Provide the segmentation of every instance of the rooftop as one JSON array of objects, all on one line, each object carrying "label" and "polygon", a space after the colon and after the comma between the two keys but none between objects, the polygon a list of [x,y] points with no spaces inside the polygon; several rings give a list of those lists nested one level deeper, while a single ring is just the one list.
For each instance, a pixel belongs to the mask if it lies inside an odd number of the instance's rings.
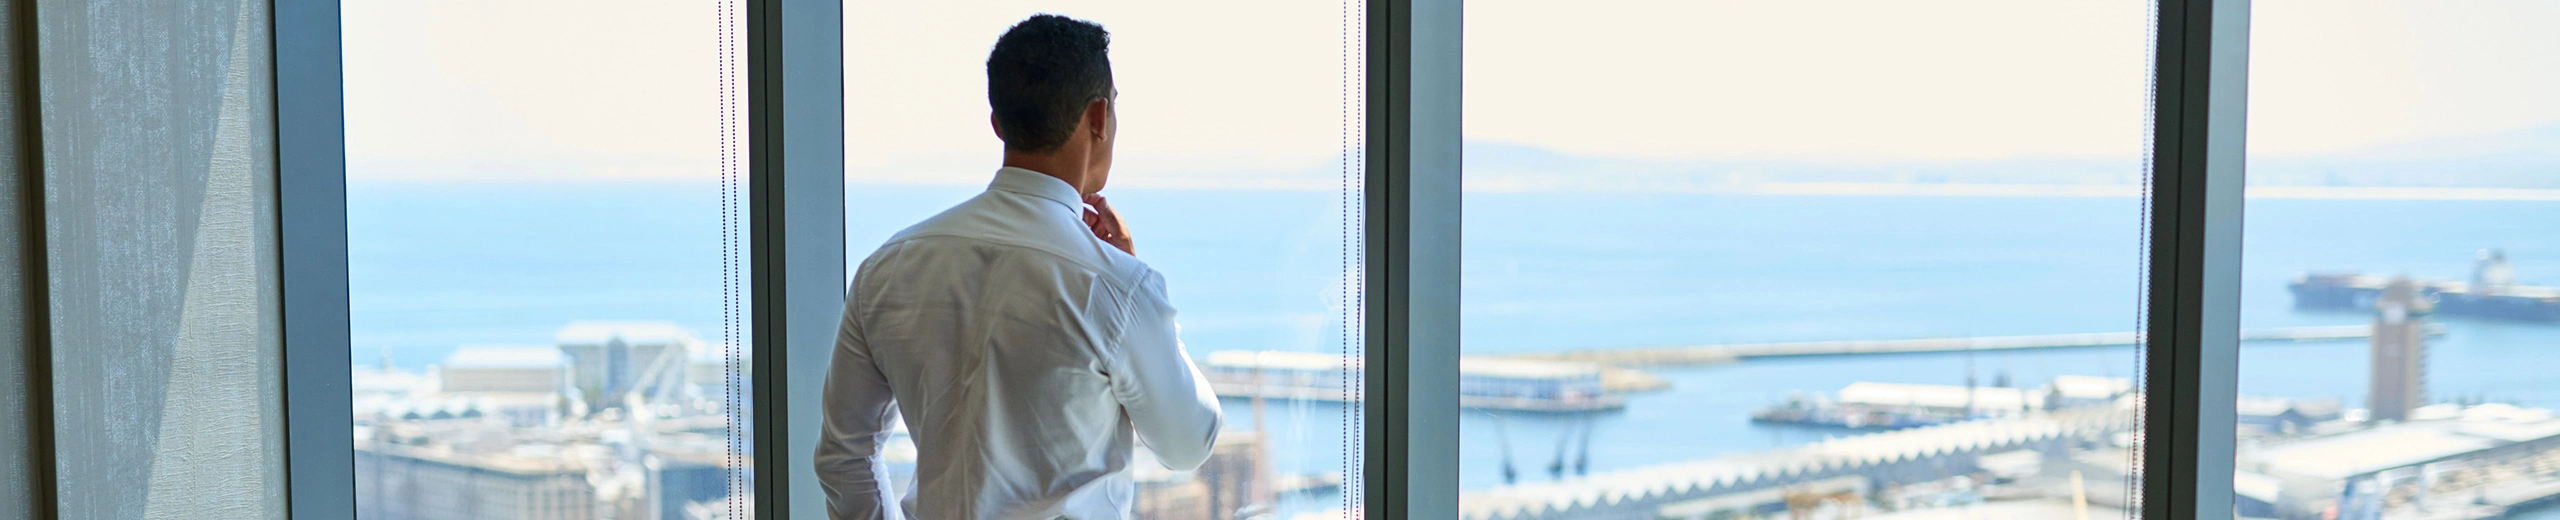
[{"label": "rooftop", "polygon": [[2133,384],[2129,379],[2121,378],[2090,376],[2065,375],[2055,377],[2050,385],[2061,397],[2076,399],[2110,399],[2133,391]]},{"label": "rooftop", "polygon": [[552,346],[530,345],[465,345],[456,349],[443,363],[447,368],[551,368],[561,366],[564,362],[564,357],[558,349]]},{"label": "rooftop", "polygon": [[2250,458],[2267,471],[2330,479],[2336,479],[2462,457],[2483,450],[2516,443],[2560,437],[2560,420],[2554,420],[2548,411],[2492,404],[2464,408],[2456,418],[2389,424],[2259,448]]},{"label": "rooftop", "polygon": [[2016,449],[2026,443],[2060,436],[2122,430],[2131,424],[2129,410],[2094,410],[2024,418],[1980,420],[1840,438],[1798,447],[1611,471],[1549,483],[1531,483],[1462,492],[1460,517],[1469,519],[1540,518],[1568,518],[1572,511],[1635,500],[1669,502],[1690,500],[1761,487],[1769,481],[1828,476],[1821,473],[1963,452],[1995,452]]}]

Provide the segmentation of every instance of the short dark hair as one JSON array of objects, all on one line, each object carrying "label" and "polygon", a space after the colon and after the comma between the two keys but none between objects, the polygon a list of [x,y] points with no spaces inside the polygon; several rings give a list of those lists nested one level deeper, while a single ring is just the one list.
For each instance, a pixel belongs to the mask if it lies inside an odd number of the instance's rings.
[{"label": "short dark hair", "polygon": [[1039,13],[1014,25],[997,41],[987,61],[988,96],[996,124],[1008,150],[1039,152],[1056,148],[1069,140],[1088,103],[1111,96],[1114,87],[1108,57],[1109,34],[1098,24],[1056,15]]}]

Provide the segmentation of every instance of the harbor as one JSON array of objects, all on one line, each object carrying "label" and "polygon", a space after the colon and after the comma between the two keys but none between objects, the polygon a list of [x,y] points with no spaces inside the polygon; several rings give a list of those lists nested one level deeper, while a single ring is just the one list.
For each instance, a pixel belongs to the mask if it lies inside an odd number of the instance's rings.
[{"label": "harbor", "polygon": [[[1896,354],[1963,375],[1961,385],[1854,380],[1820,395],[1799,390],[1750,412],[1754,429],[1824,431],[1822,440],[1769,449],[1736,451],[1690,461],[1623,466],[1585,474],[1552,472],[1548,481],[1523,483],[1511,477],[1506,438],[1503,484],[1472,489],[1461,499],[1468,520],[1572,519],[1881,518],[2060,518],[2119,515],[2132,506],[2122,491],[2129,479],[2140,478],[2132,418],[2142,398],[2137,387],[2125,378],[2061,375],[2040,386],[2013,386],[2004,370],[1987,385],[1975,384],[1975,354],[2111,347],[2120,356],[2133,344],[2122,334],[1711,346],[1721,354],[1601,356],[1589,351],[1534,358],[1569,361],[1617,360],[1672,374],[1713,371],[1672,378],[1685,384],[1793,365],[1818,371],[1855,363],[1890,370],[1877,354]],[[2248,519],[2327,520],[2546,518],[2560,499],[2560,420],[2550,408],[2516,404],[2466,388],[2480,388],[2481,366],[2445,366],[2439,338],[2454,337],[2438,319],[2457,318],[2500,341],[2491,348],[2512,349],[2518,333],[2550,338],[2551,331],[2494,317],[2447,314],[2444,293],[2424,290],[2424,281],[2388,279],[2360,312],[2367,324],[2269,329],[2247,334],[2244,364],[2334,375],[2340,360],[2353,360],[2356,401],[2341,401],[2337,392],[2241,396],[2234,490],[2236,517]],[[1820,453],[1861,445],[1920,462],[1915,467],[1822,459]],[[2468,345],[2455,363],[2534,364],[2539,349],[2486,358]],[[2549,380],[2527,377],[2507,386],[2539,393]],[[2429,382],[2438,375],[2453,375],[2451,386]]]}]

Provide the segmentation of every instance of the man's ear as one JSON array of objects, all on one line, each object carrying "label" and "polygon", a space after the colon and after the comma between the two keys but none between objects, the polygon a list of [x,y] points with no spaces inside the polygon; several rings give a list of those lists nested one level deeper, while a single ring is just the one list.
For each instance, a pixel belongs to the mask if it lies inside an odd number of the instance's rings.
[{"label": "man's ear", "polygon": [[1110,112],[1109,99],[1097,99],[1089,103],[1082,116],[1083,122],[1082,127],[1086,129],[1094,139],[1102,139],[1106,134],[1107,119]]},{"label": "man's ear", "polygon": [[1003,130],[995,114],[992,111],[989,116],[988,121],[992,130],[1001,141],[1003,138]]}]

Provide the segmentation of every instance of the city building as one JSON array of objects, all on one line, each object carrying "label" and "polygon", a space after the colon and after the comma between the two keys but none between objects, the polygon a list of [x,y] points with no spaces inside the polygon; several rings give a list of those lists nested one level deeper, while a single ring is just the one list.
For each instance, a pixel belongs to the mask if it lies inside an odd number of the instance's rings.
[{"label": "city building", "polygon": [[366,520],[566,520],[599,518],[596,490],[588,477],[590,469],[576,457],[562,457],[555,446],[533,446],[496,452],[460,451],[449,445],[413,445],[417,440],[381,436],[356,441],[355,458],[357,519]]},{"label": "city building", "polygon": [[1538,411],[1573,411],[1620,408],[1624,406],[1623,397],[1608,394],[1602,386],[1602,368],[1594,363],[1517,360],[1472,356],[1460,358],[1459,389],[1461,406],[1471,408]]},{"label": "city building", "polygon": [[577,398],[586,403],[589,413],[623,407],[628,400],[661,401],[670,398],[685,387],[692,353],[702,347],[702,342],[675,324],[660,322],[576,322],[564,327],[555,336],[556,348],[570,358],[571,385]]},{"label": "city building", "polygon": [[2093,376],[2063,375],[2054,377],[2049,384],[2044,406],[2052,409],[2075,408],[2108,404],[2134,393],[2135,389],[2131,379]]},{"label": "city building", "polygon": [[1196,470],[1184,472],[1165,470],[1150,454],[1132,462],[1133,476],[1138,483],[1136,499],[1132,511],[1134,517],[1149,520],[1246,520],[1271,512],[1274,497],[1268,457],[1260,434],[1252,432],[1221,432],[1208,459]]},{"label": "city building", "polygon": [[689,510],[705,505],[726,506],[730,495],[730,475],[734,468],[742,469],[748,464],[744,458],[734,456],[717,442],[710,445],[653,447],[646,459],[648,505],[638,520],[685,520]]},{"label": "city building", "polygon": [[2236,467],[2244,476],[2237,481],[2265,489],[2243,494],[2271,504],[2269,517],[2292,519],[2376,520],[2382,518],[2498,518],[2511,508],[2560,498],[2560,421],[2548,410],[2492,403],[2466,406],[2448,403],[2412,409],[2405,421],[2326,431],[2298,438],[2271,438],[2241,443]]},{"label": "city building", "polygon": [[2243,396],[2235,403],[2239,426],[2245,429],[2254,429],[2258,433],[2288,434],[2310,430],[2315,425],[2341,419],[2343,415],[2343,406],[2335,399],[2298,399],[2256,396]]},{"label": "city building", "polygon": [[2400,421],[2409,419],[2410,411],[2426,404],[2425,382],[2426,356],[2426,317],[2433,311],[2433,302],[2419,293],[2416,283],[2406,278],[2399,278],[2391,281],[2376,300],[2371,343],[2371,379],[2367,404],[2372,421]]}]

